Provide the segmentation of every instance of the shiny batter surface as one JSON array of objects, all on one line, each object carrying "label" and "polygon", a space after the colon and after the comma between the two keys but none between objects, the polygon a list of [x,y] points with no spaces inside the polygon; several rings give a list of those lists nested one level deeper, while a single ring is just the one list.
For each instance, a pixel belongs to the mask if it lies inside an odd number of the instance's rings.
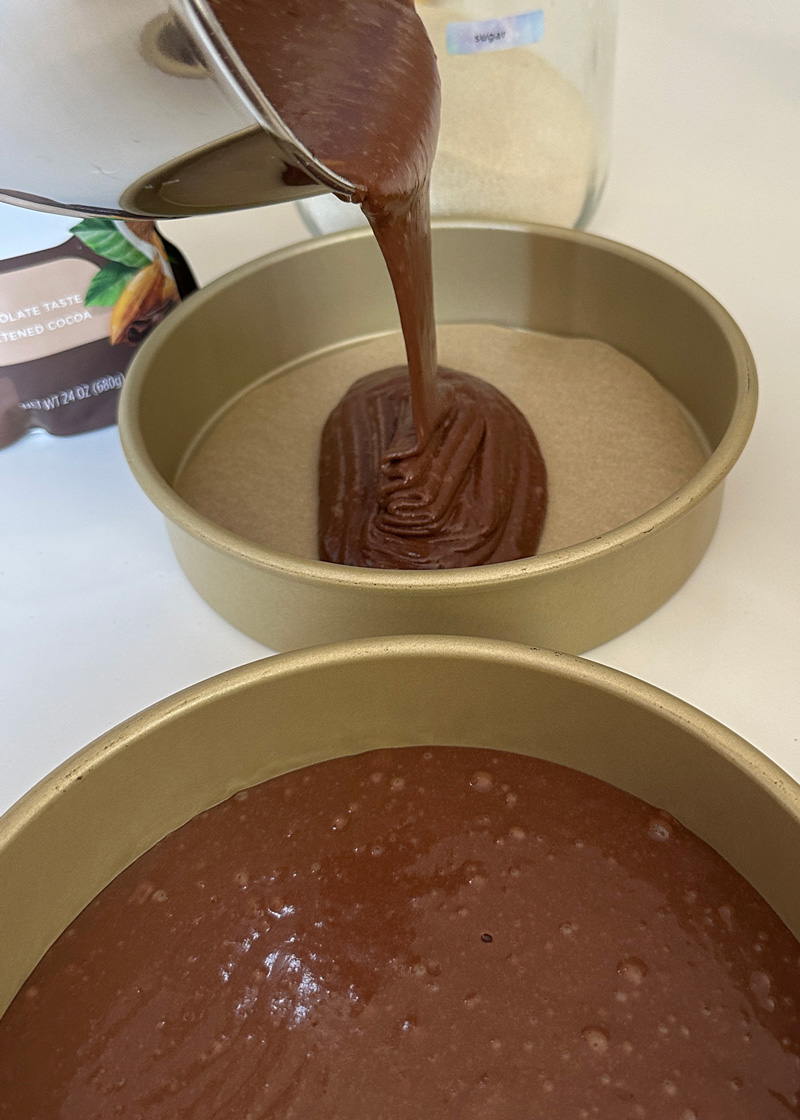
[{"label": "shiny batter surface", "polygon": [[374,752],[310,767],[246,791],[188,823],[138,860],[86,909],[46,956],[0,1023],[0,1116],[5,1120],[289,1120],[406,1120],[487,1117],[497,1120],[779,1120],[800,1115],[800,946],[765,903],[719,856],[667,816],[597,780],[559,766],[501,752],[447,748],[409,748]]}]

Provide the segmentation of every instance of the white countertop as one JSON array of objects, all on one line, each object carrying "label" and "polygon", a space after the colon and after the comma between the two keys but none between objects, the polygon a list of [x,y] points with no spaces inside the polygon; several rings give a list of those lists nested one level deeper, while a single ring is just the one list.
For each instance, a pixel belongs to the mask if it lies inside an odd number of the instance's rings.
[{"label": "white countertop", "polygon": [[[604,200],[589,229],[661,257],[707,287],[739,321],[754,351],[761,384],[760,410],[751,442],[727,483],[722,521],[707,556],[687,584],[650,619],[589,655],[677,694],[735,729],[800,778],[800,6],[795,0],[622,0],[612,170]],[[0,453],[0,813],[60,761],[121,720],[184,686],[269,653],[217,616],[188,584],[172,555],[161,516],[140,491],[124,462],[115,428],[68,440],[35,435]],[[255,256],[308,236],[292,205],[234,215],[187,220],[168,229],[204,282]]]}]

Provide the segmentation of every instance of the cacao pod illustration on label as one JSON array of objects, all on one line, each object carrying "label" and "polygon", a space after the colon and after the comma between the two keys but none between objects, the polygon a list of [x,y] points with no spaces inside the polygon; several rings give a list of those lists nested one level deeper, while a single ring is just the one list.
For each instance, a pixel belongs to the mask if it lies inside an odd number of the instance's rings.
[{"label": "cacao pod illustration on label", "polygon": [[124,222],[105,218],[86,218],[70,231],[97,255],[107,261],[93,277],[84,296],[84,306],[112,307],[109,335],[112,345],[123,343],[135,346],[154,328],[179,301],[178,289],[162,242],[151,223],[143,221]]}]

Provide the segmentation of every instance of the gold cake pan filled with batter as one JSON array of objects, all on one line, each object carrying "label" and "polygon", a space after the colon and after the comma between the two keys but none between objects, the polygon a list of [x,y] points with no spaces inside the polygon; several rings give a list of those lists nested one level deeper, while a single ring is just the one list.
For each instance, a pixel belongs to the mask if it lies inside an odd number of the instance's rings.
[{"label": "gold cake pan filled with batter", "polygon": [[685,703],[625,674],[575,657],[492,640],[410,636],[342,643],[273,657],[228,672],[163,701],[101,737],[56,770],[0,818],[0,1015],[51,943],[102,888],[156,842],[197,814],[247,787],[302,766],[379,747],[446,744],[513,751],[561,763],[601,778],[669,812],[713,847],[752,883],[796,935],[800,936],[800,786],[746,741]]},{"label": "gold cake pan filled with batter", "polygon": [[723,481],[746,443],[755,415],[757,388],[752,354],[735,322],[708,293],[676,270],[633,249],[581,232],[544,227],[452,222],[434,228],[435,291],[441,362],[485,377],[506,392],[531,421],[547,461],[550,503],[539,555],[511,562],[445,571],[388,571],[327,564],[316,559],[317,459],[320,432],[328,412],[355,378],[403,359],[396,308],[386,269],[370,231],[357,231],[297,245],[242,267],[201,291],[170,317],[136,354],[123,392],[119,422],[125,451],[138,482],[165,516],[177,558],[196,589],[226,620],[267,645],[282,651],[342,639],[425,632],[498,638],[582,653],[626,630],[654,611],[684,583],[705,553],[719,518]]}]

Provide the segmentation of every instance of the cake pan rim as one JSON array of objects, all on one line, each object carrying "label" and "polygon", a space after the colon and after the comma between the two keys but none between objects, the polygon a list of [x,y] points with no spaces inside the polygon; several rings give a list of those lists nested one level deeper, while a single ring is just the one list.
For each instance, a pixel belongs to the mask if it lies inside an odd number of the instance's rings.
[{"label": "cake pan rim", "polygon": [[646,512],[612,530],[558,550],[521,559],[474,567],[428,570],[376,569],[342,565],[298,556],[247,540],[213,521],[190,506],[161,475],[150,456],[137,419],[139,401],[151,351],[156,349],[167,332],[179,329],[183,319],[195,313],[198,299],[204,302],[219,292],[273,265],[335,244],[372,239],[371,229],[353,229],[307,240],[266,254],[219,277],[178,308],[141,344],[129,368],[120,399],[119,428],[124,453],[134,477],[153,504],[178,528],[215,551],[259,569],[306,583],[321,583],[386,592],[445,593],[513,583],[557,570],[566,571],[614,553],[653,531],[668,528],[720,486],[743,452],[756,418],[758,385],[754,356],[740,327],[722,304],[701,285],[676,268],[637,248],[586,231],[529,223],[450,219],[433,222],[433,229],[504,231],[593,246],[651,269],[684,291],[702,306],[719,327],[732,351],[736,372],[736,395],[732,415],[720,442],[696,474],[671,495]]},{"label": "cake pan rim", "polygon": [[213,704],[223,697],[246,691],[265,678],[282,678],[330,664],[345,665],[380,657],[400,659],[443,658],[501,664],[543,672],[591,687],[652,713],[699,736],[707,748],[722,756],[788,811],[800,830],[800,783],[761,750],[726,725],[681,698],[635,676],[577,655],[495,638],[421,634],[353,639],[276,654],[219,673],[155,702],[86,744],[35,784],[0,817],[0,850],[8,844],[55,799],[108,758],[125,750],[153,728],[179,722],[184,712]]}]

